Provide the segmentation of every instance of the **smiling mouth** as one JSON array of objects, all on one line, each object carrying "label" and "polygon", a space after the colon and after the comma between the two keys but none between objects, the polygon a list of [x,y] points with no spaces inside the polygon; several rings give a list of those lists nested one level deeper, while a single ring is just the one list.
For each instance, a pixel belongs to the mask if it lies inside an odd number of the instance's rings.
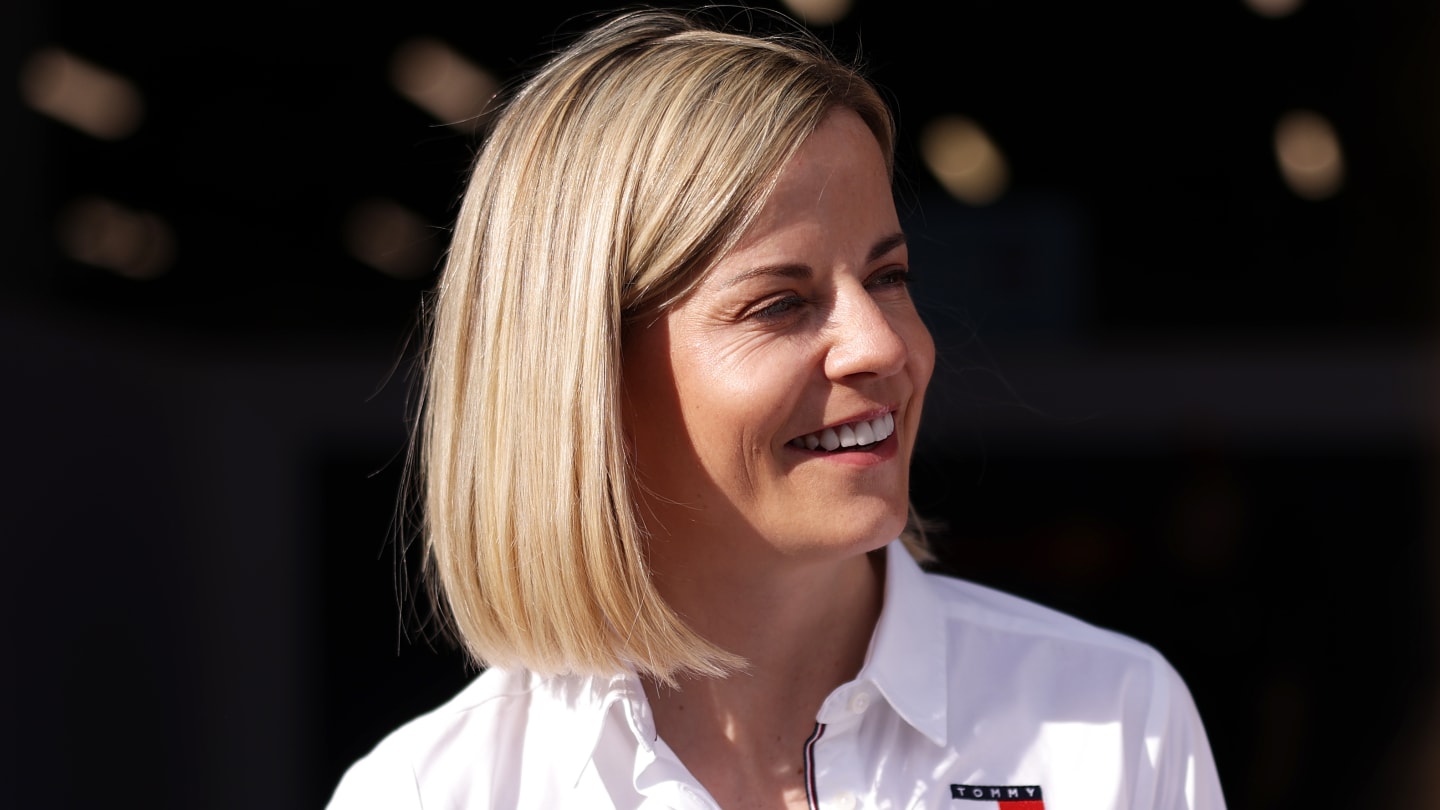
[{"label": "smiling mouth", "polygon": [[894,433],[895,426],[893,414],[887,413],[874,419],[858,421],[823,430],[793,439],[786,444],[790,446],[810,450],[820,450],[828,452],[866,450],[883,441]]}]

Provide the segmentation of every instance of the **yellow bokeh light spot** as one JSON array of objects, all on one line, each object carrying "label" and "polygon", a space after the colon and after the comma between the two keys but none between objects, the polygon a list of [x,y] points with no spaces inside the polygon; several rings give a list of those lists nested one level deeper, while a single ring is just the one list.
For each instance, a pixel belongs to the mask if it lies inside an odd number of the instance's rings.
[{"label": "yellow bokeh light spot", "polygon": [[56,224],[56,233],[60,248],[67,256],[90,265],[106,269],[125,277],[138,280],[152,279],[164,274],[174,262],[175,240],[170,225],[152,212],[138,211],[102,197],[86,196],[74,200],[62,210]]},{"label": "yellow bokeh light spot", "polygon": [[815,25],[831,25],[844,18],[851,11],[852,0],[784,0],[785,6],[805,23]]},{"label": "yellow bokeh light spot", "polygon": [[32,53],[22,65],[19,80],[21,96],[30,107],[96,138],[107,140],[122,139],[137,130],[143,117],[143,101],[140,93],[129,80],[60,48],[48,47]]},{"label": "yellow bokeh light spot", "polygon": [[926,125],[921,134],[921,150],[924,161],[931,172],[954,197],[973,205],[986,205],[999,198],[1007,189],[1009,171],[1004,157],[983,129],[971,119],[956,115],[946,115],[933,120]]},{"label": "yellow bokeh light spot", "polygon": [[397,91],[441,122],[466,131],[472,130],[482,122],[489,110],[490,103],[500,86],[498,80],[489,72],[474,64],[443,42],[428,38],[416,38],[403,43],[395,52],[391,61],[391,82]]},{"label": "yellow bokeh light spot", "polygon": [[1286,113],[1277,123],[1274,138],[1274,146],[1278,164],[1285,182],[1300,197],[1311,200],[1321,200],[1333,196],[1342,186],[1345,174],[1344,157],[1338,137],[1332,125],[1321,115],[1304,109]]},{"label": "yellow bokeh light spot", "polygon": [[343,239],[347,251],[358,260],[389,276],[404,279],[419,278],[431,270],[437,253],[434,240],[435,232],[419,215],[391,200],[372,198],[356,205],[349,213],[344,226]]}]

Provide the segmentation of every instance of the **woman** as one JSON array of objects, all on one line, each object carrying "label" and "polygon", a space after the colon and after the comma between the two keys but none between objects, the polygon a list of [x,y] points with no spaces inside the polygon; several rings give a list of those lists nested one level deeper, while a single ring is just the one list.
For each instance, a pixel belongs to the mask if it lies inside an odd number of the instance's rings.
[{"label": "woman", "polygon": [[935,350],[907,292],[907,250],[891,196],[892,119],[873,86],[807,38],[759,39],[661,11],[614,16],[559,54],[507,104],[474,168],[435,305],[421,461],[426,493],[426,543],[447,614],[484,674],[448,704],[400,728],[346,773],[330,806],[351,807],[946,807],[1031,800],[1030,808],[1223,808],[1206,737],[1184,684],[1159,654],[1136,642],[973,584],[922,573],[923,542],[908,525],[908,469]]}]

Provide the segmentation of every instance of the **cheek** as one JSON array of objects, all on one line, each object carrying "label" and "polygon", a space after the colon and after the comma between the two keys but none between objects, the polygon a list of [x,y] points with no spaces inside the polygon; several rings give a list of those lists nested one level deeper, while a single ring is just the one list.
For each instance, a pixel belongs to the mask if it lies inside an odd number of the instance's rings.
[{"label": "cheek", "polygon": [[916,389],[917,400],[923,394],[932,376],[936,360],[935,344],[931,333],[916,313],[912,313],[904,328],[905,341],[907,348],[909,372]]},{"label": "cheek", "polygon": [[786,369],[793,360],[788,346],[784,342],[759,340],[749,336],[744,337],[703,335],[685,344],[676,343],[678,349],[672,356],[676,386],[686,413],[724,412],[769,407],[787,380],[793,382],[794,372]]},{"label": "cheek", "polygon": [[737,451],[744,446],[755,427],[756,415],[762,395],[756,388],[753,378],[740,369],[733,369],[723,365],[700,363],[687,374],[677,377],[679,412],[684,431],[696,445],[712,450],[720,445],[733,446]]},{"label": "cheek", "polygon": [[712,352],[690,364],[688,373],[677,372],[676,378],[686,431],[698,446],[703,445],[707,463],[749,463],[766,455],[774,443],[785,440],[780,435],[796,407],[795,402],[804,389],[804,380],[787,354],[772,347],[763,351]]}]

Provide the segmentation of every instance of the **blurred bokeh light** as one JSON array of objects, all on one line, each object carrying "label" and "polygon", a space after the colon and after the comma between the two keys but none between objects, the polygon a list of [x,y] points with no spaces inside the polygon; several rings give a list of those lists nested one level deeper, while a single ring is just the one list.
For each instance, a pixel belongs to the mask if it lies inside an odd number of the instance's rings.
[{"label": "blurred bokeh light", "polygon": [[385,274],[403,279],[418,278],[435,269],[433,264],[439,255],[440,234],[417,214],[390,200],[373,198],[360,201],[351,209],[344,227],[344,242],[347,249],[354,257]]},{"label": "blurred bokeh light", "polygon": [[72,201],[62,209],[56,225],[57,239],[64,253],[74,259],[137,280],[156,278],[168,270],[175,259],[175,240],[170,225],[152,212],[134,210],[113,201],[95,196],[87,196]]},{"label": "blurred bokeh light", "polygon": [[490,72],[476,65],[445,43],[434,38],[415,38],[402,43],[396,50],[391,61],[391,80],[397,91],[442,123],[470,132],[479,126],[500,84]]},{"label": "blurred bokeh light", "polygon": [[1246,6],[1255,13],[1263,17],[1279,19],[1294,14],[1303,6],[1305,0],[1244,0]]},{"label": "blurred bokeh light", "polygon": [[1311,200],[1322,200],[1334,196],[1341,188],[1345,173],[1345,162],[1339,139],[1332,125],[1323,116],[1311,111],[1297,110],[1288,112],[1277,122],[1274,136],[1275,152],[1280,170],[1287,184],[1298,196]]},{"label": "blurred bokeh light", "polygon": [[812,25],[832,25],[844,18],[850,11],[852,4],[852,0],[784,0],[785,7],[798,18]]},{"label": "blurred bokeh light", "polygon": [[928,122],[921,133],[921,151],[930,170],[950,193],[957,198],[973,205],[986,205],[993,202],[1003,194],[1008,183],[1009,170],[1002,154],[982,128],[974,121],[964,116],[946,115]]},{"label": "blurred bokeh light", "polygon": [[115,140],[129,136],[140,127],[144,112],[143,99],[133,83],[122,76],[58,47],[46,47],[32,53],[21,66],[20,85],[22,96],[31,107],[94,137],[106,140]]}]

